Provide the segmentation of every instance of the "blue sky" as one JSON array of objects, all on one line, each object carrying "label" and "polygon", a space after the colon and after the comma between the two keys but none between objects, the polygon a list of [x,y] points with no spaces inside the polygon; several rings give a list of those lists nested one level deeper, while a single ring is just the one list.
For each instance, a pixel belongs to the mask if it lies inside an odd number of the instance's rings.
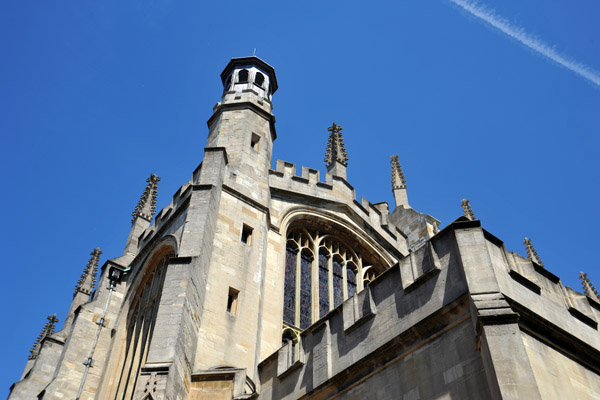
[{"label": "blue sky", "polygon": [[[158,210],[165,206],[202,159],[207,133],[206,122],[222,91],[219,75],[230,58],[255,54],[275,67],[280,88],[274,97],[277,133],[273,157],[323,170],[328,127],[334,121],[342,126],[349,157],[348,180],[369,202],[392,201],[389,156],[397,153],[407,178],[410,205],[441,220],[443,227],[461,215],[460,200],[468,197],[483,227],[504,241],[508,249],[524,255],[523,236],[530,236],[548,270],[560,276],[564,284],[579,289],[578,274],[582,269],[600,286],[595,229],[598,194],[600,112],[600,86],[593,81],[600,76],[600,3],[593,0],[515,1],[473,3],[463,0],[376,2],[215,2],[140,0],[125,2],[4,1],[0,5],[0,131],[3,136],[0,165],[4,178],[2,248],[4,262],[1,301],[6,328],[2,330],[3,356],[0,388],[7,394],[9,385],[20,377],[31,346],[45,322],[45,316],[56,312],[62,324],[76,283],[94,247],[103,249],[101,261],[121,255],[130,226],[130,216],[151,172],[160,175]],[[507,28],[543,47],[528,46],[506,32]],[[482,12],[489,22],[466,10],[470,7]],[[559,62],[539,49],[559,55],[567,64]],[[489,20],[502,22],[505,31],[492,27]]]}]

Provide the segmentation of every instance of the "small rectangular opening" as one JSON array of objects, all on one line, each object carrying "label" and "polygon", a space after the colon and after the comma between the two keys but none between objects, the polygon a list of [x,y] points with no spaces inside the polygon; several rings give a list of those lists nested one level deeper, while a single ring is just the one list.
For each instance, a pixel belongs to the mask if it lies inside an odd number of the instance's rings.
[{"label": "small rectangular opening", "polygon": [[227,312],[228,312],[235,315],[237,310],[237,306],[238,300],[239,291],[231,287],[229,287],[228,297],[227,302]]},{"label": "small rectangular opening", "polygon": [[253,229],[245,224],[243,224],[241,236],[241,242],[246,244],[249,245],[251,244],[252,233]]},{"label": "small rectangular opening", "polygon": [[251,148],[257,151],[258,149],[258,144],[260,140],[260,136],[255,133],[252,133],[251,140]]}]

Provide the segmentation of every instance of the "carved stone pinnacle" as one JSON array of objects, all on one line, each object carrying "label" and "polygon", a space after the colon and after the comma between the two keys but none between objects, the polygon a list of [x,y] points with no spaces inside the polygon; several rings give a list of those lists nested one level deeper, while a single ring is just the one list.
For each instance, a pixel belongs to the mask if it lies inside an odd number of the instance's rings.
[{"label": "carved stone pinnacle", "polygon": [[525,237],[524,239],[524,243],[529,260],[530,260],[542,267],[546,267],[545,266],[538,254],[532,243],[530,238]]},{"label": "carved stone pinnacle", "polygon": [[347,166],[348,157],[347,154],[341,133],[342,127],[333,122],[332,126],[327,129],[330,133],[327,146],[325,158],[326,166],[328,167],[336,161],[345,166]]},{"label": "carved stone pinnacle", "polygon": [[81,276],[76,285],[74,295],[78,292],[81,292],[87,295],[90,295],[94,288],[96,283],[96,274],[100,256],[102,253],[99,248],[95,248],[92,253],[90,253],[91,256]]},{"label": "carved stone pinnacle", "polygon": [[600,302],[600,295],[598,291],[592,283],[589,278],[587,274],[587,273],[580,272],[580,274],[579,278],[581,281],[583,289],[584,294],[589,297],[596,301]]},{"label": "carved stone pinnacle", "polygon": [[406,181],[405,176],[399,162],[399,155],[391,155],[392,175],[392,185],[393,189],[401,189],[406,188]]},{"label": "carved stone pinnacle", "polygon": [[152,175],[145,181],[148,183],[132,215],[132,226],[138,216],[145,219],[150,222],[152,218],[156,211],[156,203],[158,183],[161,179],[161,178],[154,174],[150,174]]},{"label": "carved stone pinnacle", "polygon": [[463,215],[470,220],[475,220],[476,218],[474,214],[470,205],[470,201],[468,199],[464,199],[461,201],[461,205],[463,209]]},{"label": "carved stone pinnacle", "polygon": [[45,338],[53,333],[56,327],[55,324],[59,321],[55,314],[47,317],[48,322],[45,325],[30,351],[29,359],[34,359],[38,357],[41,347],[42,342]]}]

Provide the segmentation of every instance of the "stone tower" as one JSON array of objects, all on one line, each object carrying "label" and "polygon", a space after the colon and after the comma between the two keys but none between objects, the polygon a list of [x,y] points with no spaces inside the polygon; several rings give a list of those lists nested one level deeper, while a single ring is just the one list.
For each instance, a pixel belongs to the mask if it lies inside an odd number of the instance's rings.
[{"label": "stone tower", "polygon": [[396,208],[391,212],[388,203],[358,199],[348,177],[352,175],[340,125],[329,126],[325,157],[326,173],[278,160],[271,170],[273,146],[276,135],[272,99],[278,85],[273,67],[255,57],[233,58],[222,72],[223,94],[208,121],[208,136],[202,162],[164,208],[156,214],[156,197],[160,178],[152,173],[135,209],[123,255],[105,261],[96,280],[101,251],[95,248],[78,284],[62,329],[56,331],[56,316],[51,316],[35,343],[21,379],[12,386],[9,399],[106,399],[113,400],[356,398],[402,399],[453,398],[531,399],[552,398],[594,398],[600,391],[600,303],[590,281],[584,276],[585,295],[567,287],[543,265],[531,245],[526,258],[507,250],[502,241],[483,229],[467,201],[463,201],[464,214],[440,231],[440,221],[409,206],[406,180],[397,155],[392,157],[392,186]]}]

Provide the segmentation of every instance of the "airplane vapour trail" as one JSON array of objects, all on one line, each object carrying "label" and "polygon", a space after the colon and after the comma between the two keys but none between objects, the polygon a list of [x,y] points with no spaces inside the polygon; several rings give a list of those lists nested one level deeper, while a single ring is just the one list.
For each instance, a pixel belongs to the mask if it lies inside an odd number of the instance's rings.
[{"label": "airplane vapour trail", "polygon": [[507,21],[497,16],[490,10],[480,6],[475,2],[468,0],[448,0],[460,7],[472,15],[480,19],[538,53],[559,64],[600,87],[600,76],[590,68],[583,64],[573,61],[562,55],[549,46],[527,33],[521,28],[513,26]]}]

